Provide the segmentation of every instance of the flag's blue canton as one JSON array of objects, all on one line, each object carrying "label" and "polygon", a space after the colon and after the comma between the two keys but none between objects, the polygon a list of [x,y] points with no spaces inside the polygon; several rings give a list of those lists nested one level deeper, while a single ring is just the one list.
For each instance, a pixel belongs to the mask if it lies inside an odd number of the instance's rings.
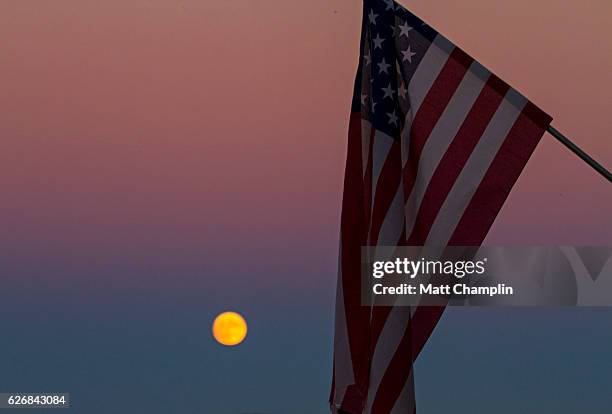
[{"label": "flag's blue canton", "polygon": [[[409,101],[406,92],[407,85],[415,69],[437,32],[397,3],[391,0],[365,0],[363,15],[364,22],[361,44],[360,62],[355,85],[353,101],[353,112],[361,112],[362,118],[370,121],[375,129],[381,131],[398,140],[404,122]],[[420,42],[409,42],[409,31],[418,32]],[[364,85],[367,81],[371,85]]]}]

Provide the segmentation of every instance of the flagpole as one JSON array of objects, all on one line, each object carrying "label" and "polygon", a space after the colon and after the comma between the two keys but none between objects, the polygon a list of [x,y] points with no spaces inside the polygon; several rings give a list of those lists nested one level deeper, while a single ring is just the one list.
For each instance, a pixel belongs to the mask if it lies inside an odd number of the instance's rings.
[{"label": "flagpole", "polygon": [[612,174],[604,167],[596,161],[566,137],[560,132],[552,126],[549,126],[547,130],[549,133],[580,158],[610,182],[612,183]]}]

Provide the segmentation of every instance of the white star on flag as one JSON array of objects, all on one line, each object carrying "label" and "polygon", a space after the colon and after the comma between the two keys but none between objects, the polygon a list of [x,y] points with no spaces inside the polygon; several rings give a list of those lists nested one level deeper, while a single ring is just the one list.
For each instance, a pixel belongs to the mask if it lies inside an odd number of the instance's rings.
[{"label": "white star on flag", "polygon": [[377,34],[376,38],[373,39],[374,45],[374,49],[379,48],[383,49],[382,48],[382,43],[383,43],[385,39],[380,37],[380,36],[381,35]]},{"label": "white star on flag", "polygon": [[384,91],[384,95],[383,99],[388,97],[392,99],[393,99],[394,90],[390,82],[389,85],[389,86],[381,89]]},{"label": "white star on flag", "polygon": [[403,56],[403,61],[407,61],[410,63],[412,63],[412,57],[417,54],[411,50],[411,46],[409,44],[407,48],[407,49],[401,52]]},{"label": "white star on flag", "polygon": [[395,111],[394,111],[390,113],[387,113],[387,116],[390,118],[388,122],[391,124],[397,125],[397,123],[399,119],[395,113]]},{"label": "white star on flag", "polygon": [[409,37],[409,31],[413,30],[412,29],[407,23],[408,22],[404,22],[404,24],[399,26],[400,32],[399,36],[405,35],[408,39]]},{"label": "white star on flag", "polygon": [[377,64],[379,68],[379,74],[383,73],[388,74],[388,70],[391,65],[387,63],[386,62],[384,58],[383,58],[381,62]]},{"label": "white star on flag", "polygon": [[375,14],[374,15],[373,9],[371,9],[368,17],[371,24],[375,25],[376,23],[376,18],[379,16]]}]

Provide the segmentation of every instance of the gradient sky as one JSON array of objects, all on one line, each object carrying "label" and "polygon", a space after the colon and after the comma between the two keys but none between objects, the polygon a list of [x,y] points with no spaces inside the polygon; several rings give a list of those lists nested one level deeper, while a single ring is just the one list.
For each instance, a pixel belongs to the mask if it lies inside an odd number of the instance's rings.
[{"label": "gradient sky", "polygon": [[[76,411],[91,414],[113,412],[112,403],[99,394],[111,395],[128,412],[239,413],[325,413],[331,358],[332,322],[340,206],[348,116],[359,41],[361,2],[345,0],[278,1],[58,0],[54,1],[10,0],[0,3],[0,326],[5,329],[0,342],[0,391],[70,391]],[[401,2],[555,117],[553,124],[609,168],[612,164],[612,130],[610,119],[612,88],[612,3],[607,0],[528,1],[494,2],[483,0],[418,0]],[[488,405],[501,413],[502,385],[516,393],[507,399],[518,402],[523,394],[537,407],[538,395],[546,395],[539,411],[573,412],[572,386],[593,404],[591,414],[612,401],[603,391],[610,388],[608,354],[612,338],[602,332],[612,316],[610,310],[457,312],[447,314],[417,366],[417,389],[423,413],[440,411],[449,400],[435,397],[435,384],[456,390],[452,398],[464,413],[475,381],[488,383]],[[486,239],[489,244],[610,244],[612,240],[612,194],[609,185],[549,136],[544,137]],[[244,345],[227,350],[213,343],[209,331],[213,315],[228,308],[243,312],[252,329]],[[448,372],[450,366],[468,376],[462,389]],[[485,346],[484,361],[472,372],[475,352]],[[457,359],[443,353],[448,344],[457,345]],[[599,380],[588,389],[580,379],[585,375]],[[558,371],[570,358],[574,361],[565,371]]]}]

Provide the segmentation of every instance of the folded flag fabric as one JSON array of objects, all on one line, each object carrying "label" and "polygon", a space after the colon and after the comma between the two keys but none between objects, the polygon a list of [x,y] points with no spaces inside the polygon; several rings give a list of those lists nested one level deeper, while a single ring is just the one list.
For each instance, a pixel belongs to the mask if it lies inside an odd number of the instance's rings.
[{"label": "folded flag fabric", "polygon": [[393,0],[365,0],[364,6],[359,64],[350,116],[341,223],[339,271],[337,288],[333,378],[330,400],[332,412],[363,413],[416,413],[413,364],[443,312],[444,307],[369,307],[361,305],[361,246],[431,245],[436,246],[477,246],[481,244],[518,177],[552,119],[522,95],[428,25]]}]

